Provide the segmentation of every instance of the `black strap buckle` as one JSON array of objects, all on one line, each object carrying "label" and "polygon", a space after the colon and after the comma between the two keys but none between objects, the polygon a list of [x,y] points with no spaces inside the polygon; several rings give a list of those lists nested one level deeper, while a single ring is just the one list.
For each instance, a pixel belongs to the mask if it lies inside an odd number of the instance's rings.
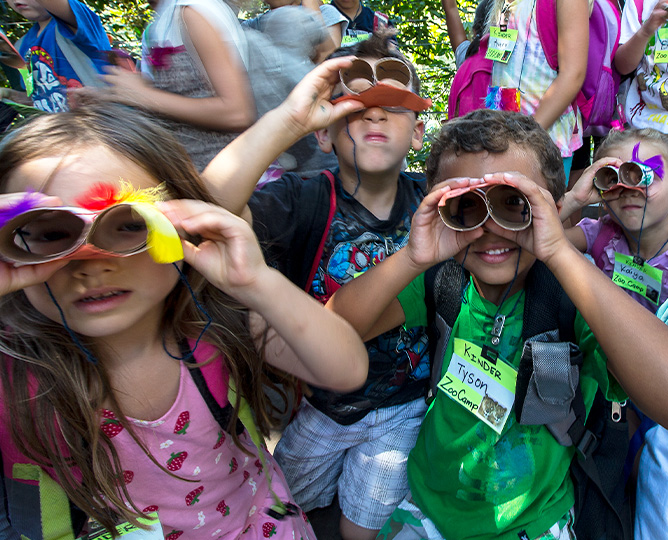
[{"label": "black strap buckle", "polygon": [[597,445],[598,444],[598,440],[594,434],[589,430],[585,430],[584,434],[576,446],[576,450],[582,458],[586,460],[590,456]]}]

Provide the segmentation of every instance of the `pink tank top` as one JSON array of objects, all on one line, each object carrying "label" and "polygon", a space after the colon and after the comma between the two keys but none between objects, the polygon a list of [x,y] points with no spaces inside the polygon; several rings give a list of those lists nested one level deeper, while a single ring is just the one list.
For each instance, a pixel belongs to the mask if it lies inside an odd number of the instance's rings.
[{"label": "pink tank top", "polygon": [[[103,410],[102,428],[111,437],[122,464],[126,486],[135,505],[146,512],[157,512],[166,540],[254,538],[295,539],[316,539],[303,511],[278,521],[266,514],[273,501],[257,450],[246,430],[239,438],[249,453],[242,452],[234,443],[231,436],[220,428],[198,390],[186,365],[182,362],[178,395],[170,410],[162,417],[154,421],[130,419],[136,436],[143,442],[154,459],[178,478],[165,473],[144,453],[126,430],[113,421],[112,411]],[[272,456],[265,451],[266,464],[271,468],[272,488],[282,501],[294,503],[284,478]]]}]

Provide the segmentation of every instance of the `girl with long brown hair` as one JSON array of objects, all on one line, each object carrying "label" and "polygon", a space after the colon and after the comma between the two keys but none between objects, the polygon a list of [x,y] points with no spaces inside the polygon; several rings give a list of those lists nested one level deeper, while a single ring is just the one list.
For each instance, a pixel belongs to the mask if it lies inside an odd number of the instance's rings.
[{"label": "girl with long brown hair", "polygon": [[[63,114],[40,117],[6,137],[0,148],[0,251],[4,260],[0,260],[0,444],[8,503],[0,506],[0,529],[13,538],[23,534],[35,540],[41,511],[42,537],[46,538],[46,506],[27,503],[30,493],[44,493],[55,485],[75,507],[110,531],[121,522],[152,528],[160,538],[262,538],[314,538],[310,525],[294,504],[282,474],[266,449],[250,440],[248,419],[239,412],[248,402],[260,432],[269,432],[271,407],[264,390],[276,382],[269,372],[274,367],[314,384],[347,392],[366,378],[367,352],[346,322],[326,310],[265,264],[249,225],[214,204],[186,153],[170,134],[134,110],[109,104],[84,107]],[[183,258],[171,264],[154,262],[165,235],[171,234],[164,217],[180,232]],[[230,418],[222,428],[196,379],[206,369],[215,372],[221,387],[208,387]],[[128,202],[137,194],[153,196],[162,189],[169,200],[153,204]],[[121,247],[119,239],[138,235],[147,243]],[[29,206],[39,217],[24,218]],[[72,538],[80,532],[72,518]],[[51,247],[59,242],[70,246],[65,250]],[[72,232],[66,223],[83,223]],[[39,491],[30,492],[40,478]]]}]

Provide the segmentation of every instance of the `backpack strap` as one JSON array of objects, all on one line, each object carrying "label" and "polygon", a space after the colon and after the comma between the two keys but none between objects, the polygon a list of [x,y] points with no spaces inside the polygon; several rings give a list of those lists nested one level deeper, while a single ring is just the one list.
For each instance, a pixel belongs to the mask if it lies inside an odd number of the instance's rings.
[{"label": "backpack strap", "polygon": [[595,263],[599,269],[603,270],[604,264],[603,258],[602,258],[605,248],[615,236],[616,228],[612,221],[604,220],[591,249],[591,255]]},{"label": "backpack strap", "polygon": [[638,20],[641,26],[643,22],[642,18],[643,14],[643,0],[633,0],[636,8]]},{"label": "backpack strap", "polygon": [[[309,291],[314,277],[320,263],[324,249],[328,233],[336,211],[336,198],[335,179],[333,174],[330,170],[325,170],[321,173],[326,176],[329,181],[329,208],[327,213],[327,217],[320,240],[311,265],[304,287],[307,293]],[[308,191],[307,184],[302,187],[302,195],[309,196]],[[315,182],[308,184],[310,188]],[[311,208],[309,205],[304,208]],[[305,194],[304,189],[307,189]]]},{"label": "backpack strap", "polygon": [[56,42],[79,79],[84,86],[104,87],[105,85],[101,78],[99,73],[91,59],[75,44],[61,33],[60,29],[57,24],[55,34]]},{"label": "backpack strap", "polygon": [[[222,429],[230,434],[232,427],[230,424],[234,410],[232,403],[222,391],[228,386],[223,379],[223,374],[217,362],[211,362],[205,365],[195,367],[190,369],[191,376],[211,413]],[[191,354],[191,346],[186,340],[180,344],[181,356],[186,357]],[[239,435],[243,432],[244,426],[238,418],[236,425],[236,434]],[[197,348],[202,347],[208,349],[205,344],[200,343]],[[196,354],[195,359],[198,363],[201,361],[196,357],[201,355]]]},{"label": "backpack strap", "polygon": [[556,0],[536,0],[536,18],[537,32],[548,64],[553,70],[558,71],[558,33]]},{"label": "backpack strap", "polygon": [[431,402],[437,394],[437,385],[440,380],[444,359],[444,355],[453,327],[461,309],[462,295],[461,283],[467,279],[469,275],[455,259],[448,259],[426,271],[424,276],[425,296],[425,301],[427,312],[429,345],[431,362],[430,383],[426,402]]}]

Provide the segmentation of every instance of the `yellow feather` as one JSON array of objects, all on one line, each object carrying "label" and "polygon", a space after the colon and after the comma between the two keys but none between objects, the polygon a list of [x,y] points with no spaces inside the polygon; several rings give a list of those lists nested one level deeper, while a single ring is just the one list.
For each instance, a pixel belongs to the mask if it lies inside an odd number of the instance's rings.
[{"label": "yellow feather", "polygon": [[184,255],[181,240],[176,230],[173,225],[166,216],[159,211],[152,203],[142,202],[132,202],[132,207],[145,221],[147,225],[147,248],[150,255],[156,263],[172,263],[183,259]]},{"label": "yellow feather", "polygon": [[117,198],[117,203],[147,203],[151,204],[168,199],[167,198],[167,191],[164,183],[161,184],[155,187],[139,189],[135,189],[131,183],[121,180],[121,186]]}]

